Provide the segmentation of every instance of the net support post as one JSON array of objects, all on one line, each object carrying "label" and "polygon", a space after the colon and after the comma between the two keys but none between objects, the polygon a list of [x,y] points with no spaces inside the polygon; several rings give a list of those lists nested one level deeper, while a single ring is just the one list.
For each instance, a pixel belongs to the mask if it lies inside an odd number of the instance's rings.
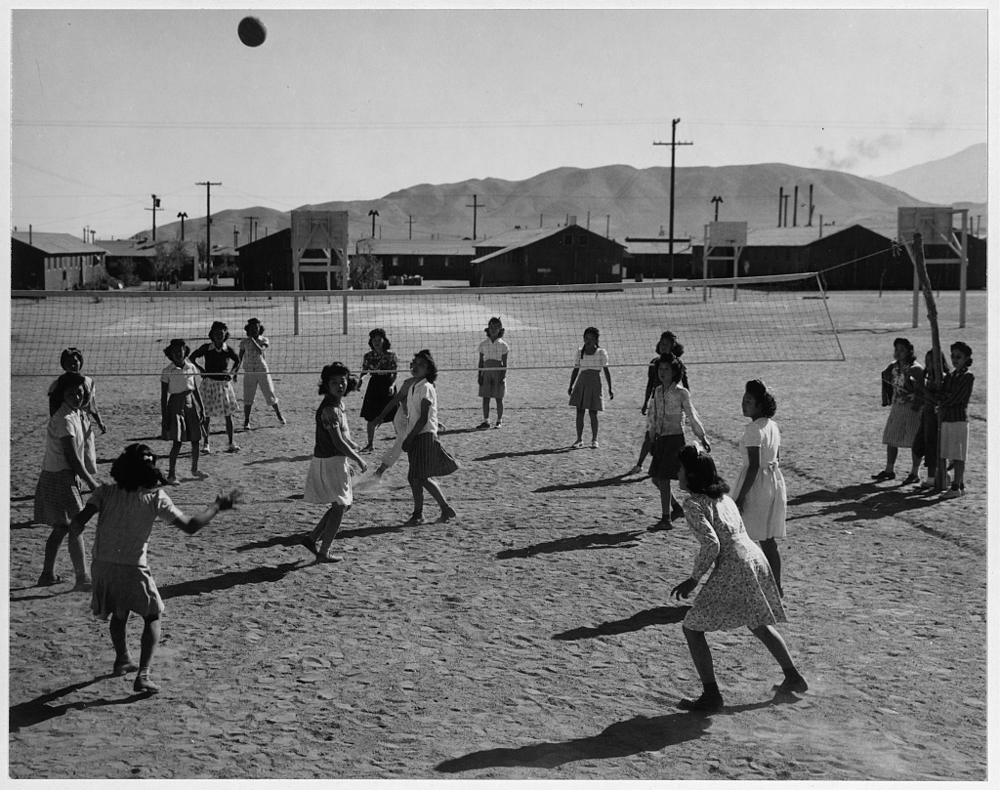
[{"label": "net support post", "polygon": [[959,327],[964,328],[966,324],[966,303],[967,285],[968,251],[969,213],[968,209],[962,209],[962,235],[960,269],[960,304]]},{"label": "net support post", "polygon": [[299,298],[297,294],[293,297],[294,335],[297,336],[300,334],[299,309]]},{"label": "net support post", "polygon": [[919,323],[918,312],[920,285],[919,275],[915,261],[914,260],[913,283],[912,318],[912,328],[917,328]]},{"label": "net support post", "polygon": [[342,334],[346,336],[348,333],[348,296],[346,290],[342,293]]}]

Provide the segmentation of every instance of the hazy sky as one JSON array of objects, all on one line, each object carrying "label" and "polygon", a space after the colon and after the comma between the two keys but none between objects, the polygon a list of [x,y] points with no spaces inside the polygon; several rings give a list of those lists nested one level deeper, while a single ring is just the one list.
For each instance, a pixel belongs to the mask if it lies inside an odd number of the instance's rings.
[{"label": "hazy sky", "polygon": [[773,162],[838,169],[862,176],[882,175],[947,156],[987,139],[987,19],[985,10],[870,10],[585,10],[261,10],[255,12],[267,26],[267,41],[256,50],[241,45],[235,30],[244,10],[235,7],[210,10],[12,10],[11,223],[19,228],[80,234],[87,225],[101,238],[128,236],[151,224],[151,193],[163,200],[157,224],[205,214],[205,181],[212,181],[212,211],[262,205],[281,210],[332,200],[373,199],[412,185],[491,177],[516,181],[561,166],[670,166],[670,150],[671,118],[681,118],[678,131],[677,167]]}]

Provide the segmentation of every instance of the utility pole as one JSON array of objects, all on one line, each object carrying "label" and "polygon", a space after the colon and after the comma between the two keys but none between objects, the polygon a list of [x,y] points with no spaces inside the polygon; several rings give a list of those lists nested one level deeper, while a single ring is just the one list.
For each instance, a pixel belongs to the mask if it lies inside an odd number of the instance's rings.
[{"label": "utility pole", "polygon": [[367,214],[371,217],[372,225],[371,237],[374,239],[375,237],[375,217],[379,216],[379,212],[375,209],[371,209]]},{"label": "utility pole", "polygon": [[249,215],[245,218],[249,221],[248,232],[248,243],[251,243],[256,240],[255,237],[255,231],[254,222],[260,218],[256,216]]},{"label": "utility pole", "polygon": [[[221,185],[221,182],[213,182],[207,181],[205,182],[196,182],[196,185],[205,185],[207,193],[206,218],[206,273],[211,267],[211,255],[212,251],[211,240],[211,227],[212,221],[210,209],[210,189],[212,185]],[[197,280],[197,261],[195,262],[194,280]]]},{"label": "utility pole", "polygon": [[540,230],[543,226],[543,213],[540,213],[540,217],[539,226]]},{"label": "utility pole", "polygon": [[719,205],[724,202],[723,198],[720,196],[714,196],[711,200],[715,205],[715,213],[714,218],[717,223],[718,221],[719,209]]},{"label": "utility pole", "polygon": [[153,212],[152,231],[152,239],[155,243],[156,237],[156,212],[162,210],[160,207],[160,200],[154,193],[152,196],[152,202],[153,206],[150,210]]},{"label": "utility pole", "polygon": [[236,225],[233,226],[234,242],[234,249],[238,247],[239,231]]},{"label": "utility pole", "polygon": [[95,244],[96,231],[92,229],[90,230],[91,240],[90,238],[91,244]]},{"label": "utility pole", "polygon": [[184,241],[185,237],[184,226],[184,222],[187,217],[188,216],[186,212],[180,212],[177,216],[181,222],[181,241]]},{"label": "utility pole", "polygon": [[479,207],[484,207],[484,204],[479,204],[477,199],[477,195],[473,195],[473,204],[469,205],[468,203],[466,207],[470,207],[474,209],[473,239],[473,240],[477,240],[477,211]]},{"label": "utility pole", "polygon": [[408,218],[409,222],[409,234],[408,238],[412,241],[412,230],[413,218],[410,214]]},{"label": "utility pole", "polygon": [[[672,137],[670,143],[660,142],[654,142],[654,145],[671,145],[670,196],[669,231],[668,247],[670,279],[673,280],[674,276],[674,255],[673,248],[674,226],[675,186],[675,161],[676,147],[680,145],[693,145],[693,142],[676,142],[676,126],[680,122],[681,118],[676,118],[672,120]],[[668,289],[668,293],[672,293],[672,287]]]},{"label": "utility pole", "polygon": [[609,214],[605,216],[607,217],[606,231],[606,238],[610,238],[610,214]]}]

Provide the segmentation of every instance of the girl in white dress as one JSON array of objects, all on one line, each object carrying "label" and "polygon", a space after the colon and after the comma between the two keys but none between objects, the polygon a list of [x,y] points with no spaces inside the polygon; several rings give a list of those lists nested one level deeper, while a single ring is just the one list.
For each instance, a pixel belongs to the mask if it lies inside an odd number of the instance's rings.
[{"label": "girl in white dress", "polygon": [[773,571],[778,590],[783,595],[781,584],[781,562],[776,540],[786,536],[786,511],[787,495],[785,482],[779,466],[780,434],[778,427],[771,419],[776,411],[776,401],[762,380],[747,381],[742,403],[743,414],[751,420],[740,440],[739,447],[743,465],[736,479],[734,489],[736,493],[735,503],[740,511],[748,536],[758,542]]},{"label": "girl in white dress", "polygon": [[599,448],[598,435],[599,428],[598,413],[603,410],[603,394],[600,373],[602,369],[607,382],[609,399],[614,400],[608,355],[605,349],[599,346],[599,330],[592,326],[585,329],[583,335],[583,346],[579,348],[575,357],[568,390],[570,397],[569,405],[576,407],[576,430],[577,438],[572,448],[583,447],[584,411],[589,411],[592,436],[591,448],[595,449]]}]

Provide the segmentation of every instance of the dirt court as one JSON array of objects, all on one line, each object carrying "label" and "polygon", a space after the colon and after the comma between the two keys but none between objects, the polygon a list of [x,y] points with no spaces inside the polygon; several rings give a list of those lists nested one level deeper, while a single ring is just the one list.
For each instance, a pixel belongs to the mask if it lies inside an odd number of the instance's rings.
[{"label": "dirt court", "polygon": [[[503,429],[476,432],[481,413],[473,372],[442,375],[438,388],[443,442],[462,466],[441,485],[461,516],[456,522],[402,527],[412,508],[404,460],[389,472],[385,486],[357,497],[335,545],[346,561],[320,566],[298,541],[324,511],[301,500],[312,445],[316,376],[284,376],[275,381],[289,425],[258,403],[251,431],[237,434],[240,454],[224,455],[222,426],[213,421],[214,453],[201,459],[206,481],[186,480],[187,454],[178,461],[183,482],[169,494],[190,515],[229,485],[243,487],[247,501],[193,537],[159,523],[149,544],[150,565],[166,605],[153,675],[163,692],[150,698],[132,694],[132,678],[114,678],[107,626],[89,615],[89,595],[69,592],[72,584],[35,588],[48,528],[31,523],[34,490],[45,442],[44,378],[13,379],[10,448],[8,776],[13,779],[245,779],[914,780],[987,780],[987,294],[969,294],[967,328],[957,329],[958,294],[940,294],[942,343],[963,339],[975,350],[967,497],[945,502],[900,484],[909,460],[902,450],[894,483],[870,480],[884,463],[879,373],[891,358],[893,337],[908,336],[922,355],[931,343],[924,307],[919,330],[910,329],[910,293],[834,293],[829,300],[847,362],[691,365],[691,391],[724,477],[735,479],[744,381],[761,376],[776,393],[789,504],[788,538],[780,544],[788,623],[779,628],[811,689],[803,695],[774,695],[781,670],[747,630],[708,634],[727,708],[711,716],[681,712],[676,701],[701,691],[679,624],[689,607],[667,595],[691,570],[698,543],[682,522],[670,532],[646,533],[659,514],[658,494],[644,474],[631,476],[642,434],[643,369],[612,367],[615,396],[601,416],[601,449],[573,449],[575,413],[566,405],[569,371],[511,371]],[[101,478],[127,442],[147,441],[165,455],[169,445],[158,440],[158,385],[152,377],[99,381],[106,435],[97,437]],[[359,396],[347,400],[355,439],[364,438]],[[391,444],[393,429],[385,425],[376,436],[377,453]],[[667,326],[690,348],[699,342],[682,327]],[[133,620],[128,635],[137,655],[140,626]],[[636,340],[653,350],[659,328]],[[56,571],[73,576],[64,549]]]}]

